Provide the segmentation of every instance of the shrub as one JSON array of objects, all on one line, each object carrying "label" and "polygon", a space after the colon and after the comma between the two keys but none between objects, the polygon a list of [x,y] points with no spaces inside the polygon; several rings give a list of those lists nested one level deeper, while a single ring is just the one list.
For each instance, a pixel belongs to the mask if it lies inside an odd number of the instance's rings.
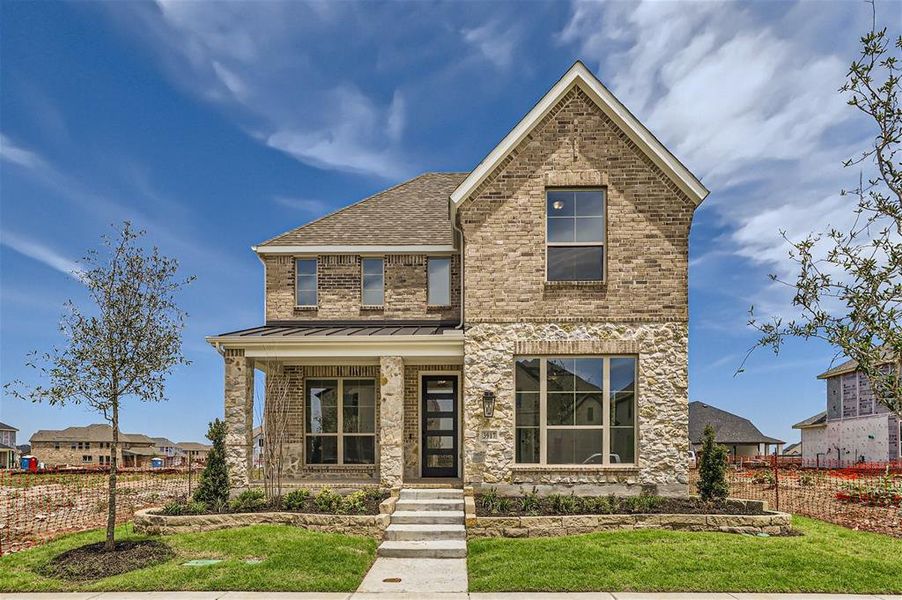
[{"label": "shrub", "polygon": [[478,499],[481,507],[488,511],[497,512],[497,504],[500,497],[496,488],[492,488],[479,496]]},{"label": "shrub", "polygon": [[549,497],[549,504],[552,511],[559,514],[574,514],[578,512],[580,507],[580,501],[572,494],[568,496],[558,494],[554,494]]},{"label": "shrub", "polygon": [[188,502],[179,500],[170,502],[163,507],[160,514],[171,516],[194,515],[207,513],[207,507],[204,503],[194,501]]},{"label": "shrub", "polygon": [[350,513],[354,512],[359,513],[364,513],[366,510],[367,493],[361,490],[358,490],[343,498],[341,509],[341,512]]},{"label": "shrub", "polygon": [[626,499],[627,504],[632,512],[641,513],[649,513],[654,512],[657,507],[661,504],[662,500],[660,497],[652,495],[642,494]]},{"label": "shrub", "polygon": [[205,466],[200,476],[200,482],[193,495],[193,500],[213,506],[220,506],[228,502],[229,494],[229,486],[228,469],[225,456],[225,446],[226,424],[217,418],[209,424],[208,432],[206,436],[212,443],[212,448],[208,454]]},{"label": "shrub", "polygon": [[282,498],[282,505],[285,510],[299,510],[303,509],[307,501],[310,497],[310,492],[305,489],[297,489],[285,494]]},{"label": "shrub", "polygon": [[532,491],[523,495],[520,499],[520,511],[526,514],[538,514],[540,507],[540,500],[536,488],[533,487]]},{"label": "shrub", "polygon": [[725,448],[715,442],[715,431],[709,423],[705,428],[699,468],[699,479],[697,483],[697,489],[702,500],[707,502],[727,499],[729,488],[726,480],[727,458],[727,452]]},{"label": "shrub", "polygon": [[800,486],[805,487],[812,487],[815,483],[815,479],[813,475],[809,473],[802,473],[799,477],[799,482]]},{"label": "shrub", "polygon": [[341,495],[333,491],[328,487],[322,489],[319,494],[315,497],[314,502],[315,506],[321,511],[325,513],[338,513],[342,511],[343,507],[343,499]]},{"label": "shrub", "polygon": [[235,498],[229,502],[229,509],[234,512],[250,512],[258,510],[266,506],[266,499],[263,491],[258,489],[250,489],[242,492]]},{"label": "shrub", "polygon": [[776,480],[773,471],[769,469],[761,469],[755,471],[752,476],[752,482],[756,484],[772,485],[776,485]]}]

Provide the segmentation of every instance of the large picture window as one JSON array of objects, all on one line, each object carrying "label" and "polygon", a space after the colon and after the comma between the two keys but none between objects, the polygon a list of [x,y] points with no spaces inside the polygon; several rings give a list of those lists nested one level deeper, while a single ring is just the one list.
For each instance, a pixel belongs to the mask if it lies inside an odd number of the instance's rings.
[{"label": "large picture window", "polygon": [[317,306],[317,258],[310,259],[297,259],[295,264],[296,268],[296,306]]},{"label": "large picture window", "polygon": [[634,464],[636,460],[636,382],[637,362],[635,357],[526,357],[515,360],[515,461],[522,464],[578,465]]},{"label": "large picture window", "polygon": [[307,396],[305,409],[306,433],[306,464],[375,464],[375,424],[376,398],[375,381],[370,379],[345,379],[308,379],[306,383]]},{"label": "large picture window", "polygon": [[602,281],[604,276],[605,226],[605,198],[603,190],[548,190],[546,194],[546,231],[547,281]]}]

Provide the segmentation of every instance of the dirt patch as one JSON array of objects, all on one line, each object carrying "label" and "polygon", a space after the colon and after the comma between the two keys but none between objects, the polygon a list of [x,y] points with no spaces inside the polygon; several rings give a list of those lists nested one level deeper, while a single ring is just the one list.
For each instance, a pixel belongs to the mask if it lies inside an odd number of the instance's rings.
[{"label": "dirt patch", "polygon": [[533,495],[505,497],[490,493],[478,494],[475,499],[477,516],[536,516],[583,515],[682,514],[757,515],[766,514],[759,504],[730,500],[714,502],[705,502],[697,498],[646,496],[631,497],[597,496],[584,497],[555,495],[544,497],[538,497]]},{"label": "dirt patch", "polygon": [[143,541],[123,541],[115,543],[115,550],[110,552],[104,551],[104,542],[94,543],[69,550],[53,558],[44,568],[42,574],[48,577],[82,581],[99,579],[132,571],[164,562],[174,557],[174,551],[166,544],[153,540]]}]

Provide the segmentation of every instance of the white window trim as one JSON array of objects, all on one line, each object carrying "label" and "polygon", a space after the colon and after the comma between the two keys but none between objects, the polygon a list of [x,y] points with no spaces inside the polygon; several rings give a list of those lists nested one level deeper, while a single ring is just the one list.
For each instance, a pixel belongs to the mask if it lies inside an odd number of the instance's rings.
[{"label": "white window trim", "polygon": [[[545,467],[566,469],[572,467],[637,467],[639,462],[639,423],[638,414],[639,392],[639,356],[629,354],[605,354],[603,355],[531,355],[515,356],[513,365],[514,413],[514,441],[516,445],[516,365],[517,361],[525,359],[536,359],[540,360],[539,405],[539,430],[540,454],[538,463],[526,463],[516,462],[516,449],[514,453],[515,467]],[[551,429],[586,430],[601,430],[603,435],[602,455],[602,463],[598,465],[551,463],[547,463],[547,360],[556,358],[577,359],[582,358],[603,359],[603,387],[602,426],[551,426]],[[634,426],[634,462],[610,463],[611,447],[611,432],[610,403],[611,398],[610,381],[610,359],[630,358],[635,360],[634,383]]]},{"label": "white window trim", "polygon": [[[385,293],[386,289],[385,282],[385,260],[384,256],[362,256],[360,263],[361,267],[360,284],[361,302],[361,306],[367,308],[380,308],[385,306]],[[382,302],[379,304],[370,304],[363,302],[364,290],[364,283],[366,272],[365,273],[364,262],[367,260],[372,260],[377,259],[381,261],[382,267]]]},{"label": "white window trim", "polygon": [[[608,200],[607,187],[585,187],[581,188],[565,187],[545,187],[544,215],[545,249],[545,282],[555,285],[577,284],[586,282],[593,283],[603,283],[607,281],[607,264],[608,260],[607,241],[608,217]],[[601,242],[549,242],[548,237],[548,195],[550,191],[572,192],[587,191],[598,191],[602,192],[604,228]],[[602,247],[603,251],[602,262],[602,278],[598,280],[550,280],[548,276],[549,252],[549,247]]]},{"label": "white window trim", "polygon": [[[318,307],[319,294],[318,293],[319,269],[319,264],[318,257],[314,256],[301,256],[297,257],[294,257],[294,285],[295,307],[308,309]],[[315,264],[314,280],[315,304],[299,304],[298,289],[298,275],[297,265],[299,261],[306,261],[311,259]]]},{"label": "white window trim", "polygon": [[[450,307],[452,304],[452,279],[453,261],[451,256],[427,256],[427,271],[426,275],[427,283],[427,306],[432,308],[439,307]],[[431,297],[431,287],[429,284],[429,263],[434,260],[446,260],[448,263],[448,303],[433,303]]]},{"label": "white window trim", "polygon": [[[376,439],[376,430],[378,423],[377,414],[379,401],[377,382],[375,378],[363,377],[312,377],[305,378],[304,385],[305,396],[304,401],[304,464],[309,466],[320,467],[348,466],[365,468],[373,466],[379,461],[378,445]],[[344,401],[343,397],[345,381],[371,381],[374,385],[374,420],[372,433],[344,433],[343,410]],[[307,431],[308,422],[307,417],[307,410],[309,399],[309,388],[307,384],[308,380],[321,381],[337,380],[337,431],[333,433],[316,433]],[[314,463],[308,462],[307,451],[307,436],[337,437],[337,463]],[[374,437],[374,458],[372,463],[344,463],[344,436],[353,437]]]}]

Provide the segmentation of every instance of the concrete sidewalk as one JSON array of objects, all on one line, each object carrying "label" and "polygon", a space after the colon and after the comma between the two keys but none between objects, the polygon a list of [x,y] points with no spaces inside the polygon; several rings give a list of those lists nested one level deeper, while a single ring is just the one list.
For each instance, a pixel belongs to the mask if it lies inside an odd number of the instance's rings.
[{"label": "concrete sidewalk", "polygon": [[632,593],[622,592],[608,593],[604,592],[582,593],[524,593],[520,592],[500,593],[406,593],[402,592],[306,593],[280,592],[111,592],[95,593],[0,593],[0,600],[46,600],[59,598],[63,600],[286,600],[797,600],[902,600],[902,595],[789,594],[743,593]]}]

